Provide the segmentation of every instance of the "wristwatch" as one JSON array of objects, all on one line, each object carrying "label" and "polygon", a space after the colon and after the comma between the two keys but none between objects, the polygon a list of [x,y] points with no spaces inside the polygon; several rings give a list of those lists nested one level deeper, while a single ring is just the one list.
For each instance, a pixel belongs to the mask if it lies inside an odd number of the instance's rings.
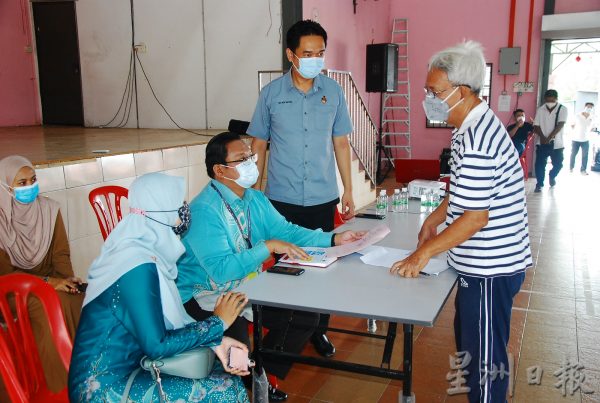
[{"label": "wristwatch", "polygon": [[337,246],[335,244],[335,238],[336,234],[332,234],[331,241],[331,247]]}]

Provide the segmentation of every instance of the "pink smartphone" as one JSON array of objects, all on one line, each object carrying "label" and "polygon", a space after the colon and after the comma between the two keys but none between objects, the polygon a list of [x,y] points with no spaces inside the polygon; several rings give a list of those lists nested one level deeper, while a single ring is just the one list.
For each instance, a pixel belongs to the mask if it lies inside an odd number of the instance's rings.
[{"label": "pink smartphone", "polygon": [[254,361],[249,359],[248,354],[246,351],[238,347],[230,347],[229,353],[228,364],[229,368],[233,368],[245,371],[254,366]]}]

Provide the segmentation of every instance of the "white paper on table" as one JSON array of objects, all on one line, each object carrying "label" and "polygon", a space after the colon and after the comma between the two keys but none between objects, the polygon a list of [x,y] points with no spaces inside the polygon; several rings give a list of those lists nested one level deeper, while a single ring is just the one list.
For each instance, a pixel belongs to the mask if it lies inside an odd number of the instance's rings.
[{"label": "white paper on table", "polygon": [[384,249],[385,248],[381,246],[371,245],[357,252],[358,253],[362,255],[377,251]]},{"label": "white paper on table", "polygon": [[364,237],[359,240],[343,245],[327,248],[327,255],[331,257],[342,257],[361,250],[381,240],[391,232],[390,228],[384,224],[380,224],[367,232]]},{"label": "white paper on table", "polygon": [[[389,268],[396,262],[405,258],[414,251],[401,249],[384,247],[378,247],[381,248],[372,251],[364,255],[360,258],[365,264]],[[423,272],[432,275],[437,275],[449,268],[446,261],[441,259],[431,259],[422,271]]]}]

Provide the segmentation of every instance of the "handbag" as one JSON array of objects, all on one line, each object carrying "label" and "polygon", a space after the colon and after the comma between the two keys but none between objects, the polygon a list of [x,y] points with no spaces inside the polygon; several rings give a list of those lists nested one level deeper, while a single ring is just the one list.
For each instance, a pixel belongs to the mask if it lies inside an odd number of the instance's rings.
[{"label": "handbag", "polygon": [[130,375],[123,393],[121,403],[127,402],[130,390],[134,380],[141,369],[149,371],[152,375],[159,387],[161,401],[166,401],[165,394],[162,388],[160,373],[168,374],[168,375],[193,379],[202,379],[208,376],[211,372],[214,365],[215,358],[215,354],[211,348],[205,347],[198,347],[169,357],[154,359],[144,356],[140,361],[140,367],[134,370]]}]

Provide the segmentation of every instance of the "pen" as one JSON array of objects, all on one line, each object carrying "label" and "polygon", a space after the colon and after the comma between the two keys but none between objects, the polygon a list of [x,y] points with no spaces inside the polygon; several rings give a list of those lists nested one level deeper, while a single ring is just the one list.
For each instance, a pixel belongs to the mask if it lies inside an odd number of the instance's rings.
[{"label": "pen", "polygon": [[430,274],[423,271],[421,271],[418,273],[424,276],[430,276]]}]

